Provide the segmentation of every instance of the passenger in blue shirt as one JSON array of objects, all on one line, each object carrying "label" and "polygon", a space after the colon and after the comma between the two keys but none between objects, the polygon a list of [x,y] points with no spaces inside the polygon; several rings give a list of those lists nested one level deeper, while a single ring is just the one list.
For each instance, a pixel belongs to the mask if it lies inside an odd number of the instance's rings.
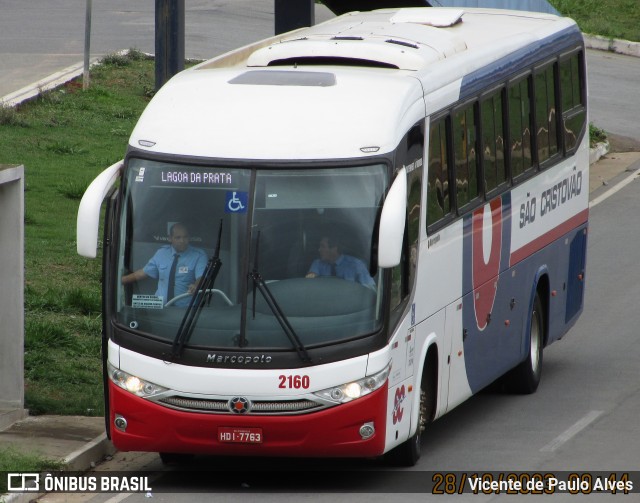
[{"label": "passenger in blue shirt", "polygon": [[[189,246],[189,232],[184,224],[176,223],[171,227],[169,235],[169,245],[162,246],[153,256],[143,268],[122,277],[122,284],[129,284],[150,277],[158,280],[157,288],[155,295],[163,298],[163,305],[173,298],[185,293],[193,294],[204,271],[208,260],[207,254],[203,250]],[[175,306],[187,306],[190,300],[188,296],[175,302]],[[170,279],[173,270],[173,281]]]},{"label": "passenger in blue shirt", "polygon": [[320,242],[318,251],[320,258],[313,261],[306,276],[308,278],[314,278],[320,276],[335,276],[347,280],[357,282],[367,287],[375,289],[375,281],[370,275],[363,261],[352,256],[341,253],[339,246],[335,239],[328,237],[323,237]]}]

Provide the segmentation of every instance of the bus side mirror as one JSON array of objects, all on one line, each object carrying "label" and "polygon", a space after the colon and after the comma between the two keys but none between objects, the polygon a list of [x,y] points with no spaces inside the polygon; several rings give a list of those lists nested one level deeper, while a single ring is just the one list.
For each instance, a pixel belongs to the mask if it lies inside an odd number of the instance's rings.
[{"label": "bus side mirror", "polygon": [[390,268],[399,265],[401,259],[404,231],[406,219],[407,183],[406,169],[402,168],[398,172],[384,202],[381,214],[379,229],[378,244],[378,266],[382,268]]},{"label": "bus side mirror", "polygon": [[77,218],[77,253],[82,256],[89,258],[94,258],[97,256],[98,234],[100,222],[100,212],[103,201],[109,191],[114,184],[119,175],[124,161],[120,161],[102,172],[93,180],[85,192],[79,206]]}]

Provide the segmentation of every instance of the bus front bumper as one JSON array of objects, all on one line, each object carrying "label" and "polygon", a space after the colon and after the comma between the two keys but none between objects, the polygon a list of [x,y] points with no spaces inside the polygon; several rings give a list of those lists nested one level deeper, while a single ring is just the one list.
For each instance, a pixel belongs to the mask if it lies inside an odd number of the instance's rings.
[{"label": "bus front bumper", "polygon": [[[360,399],[317,412],[297,415],[259,415],[215,414],[188,412],[172,409],[138,397],[109,382],[111,440],[116,448],[123,451],[138,451],[199,454],[206,455],[227,455],[313,457],[374,457],[383,454],[385,445],[387,390],[385,386]],[[361,427],[367,423],[373,424],[376,433],[365,439],[361,434]],[[122,429],[123,421],[116,422],[117,417],[126,420],[126,428]]]}]

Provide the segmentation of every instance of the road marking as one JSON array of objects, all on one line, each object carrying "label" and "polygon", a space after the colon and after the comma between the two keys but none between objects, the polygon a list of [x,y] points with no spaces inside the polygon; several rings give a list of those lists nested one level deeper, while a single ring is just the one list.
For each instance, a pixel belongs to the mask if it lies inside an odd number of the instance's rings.
[{"label": "road marking", "polygon": [[595,410],[591,411],[569,428],[557,437],[540,449],[541,452],[553,452],[579,433],[604,413],[604,411],[599,411]]},{"label": "road marking", "polygon": [[637,176],[640,172],[640,168],[636,169],[630,175],[607,191],[594,199],[589,204],[590,209],[594,207],[623,188],[627,185],[636,180]]},{"label": "road marking", "polygon": [[122,501],[133,494],[134,493],[122,493],[106,501],[105,503],[118,503]]}]

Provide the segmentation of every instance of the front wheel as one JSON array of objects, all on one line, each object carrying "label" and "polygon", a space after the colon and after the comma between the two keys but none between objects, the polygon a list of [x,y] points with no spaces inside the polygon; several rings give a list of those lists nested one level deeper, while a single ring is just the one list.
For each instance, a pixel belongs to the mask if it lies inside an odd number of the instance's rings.
[{"label": "front wheel", "polygon": [[536,294],[533,305],[530,318],[529,341],[529,350],[526,359],[509,373],[507,383],[510,391],[522,394],[530,394],[536,391],[541,379],[543,355],[543,344],[545,327],[544,322],[544,313],[540,296]]},{"label": "front wheel", "polygon": [[425,418],[427,414],[426,409],[427,398],[425,390],[421,388],[420,395],[420,406],[417,429],[415,433],[411,437],[401,444],[390,451],[386,455],[386,461],[393,466],[402,466],[406,467],[415,466],[421,455],[421,443],[422,433],[425,428]]},{"label": "front wheel", "polygon": [[437,355],[435,347],[429,350],[425,363],[425,369],[420,384],[419,410],[417,426],[414,434],[403,443],[387,453],[386,458],[389,463],[395,466],[414,466],[418,461],[421,454],[421,446],[422,434],[425,430],[427,425],[434,419],[436,410],[437,400],[438,366]]}]

